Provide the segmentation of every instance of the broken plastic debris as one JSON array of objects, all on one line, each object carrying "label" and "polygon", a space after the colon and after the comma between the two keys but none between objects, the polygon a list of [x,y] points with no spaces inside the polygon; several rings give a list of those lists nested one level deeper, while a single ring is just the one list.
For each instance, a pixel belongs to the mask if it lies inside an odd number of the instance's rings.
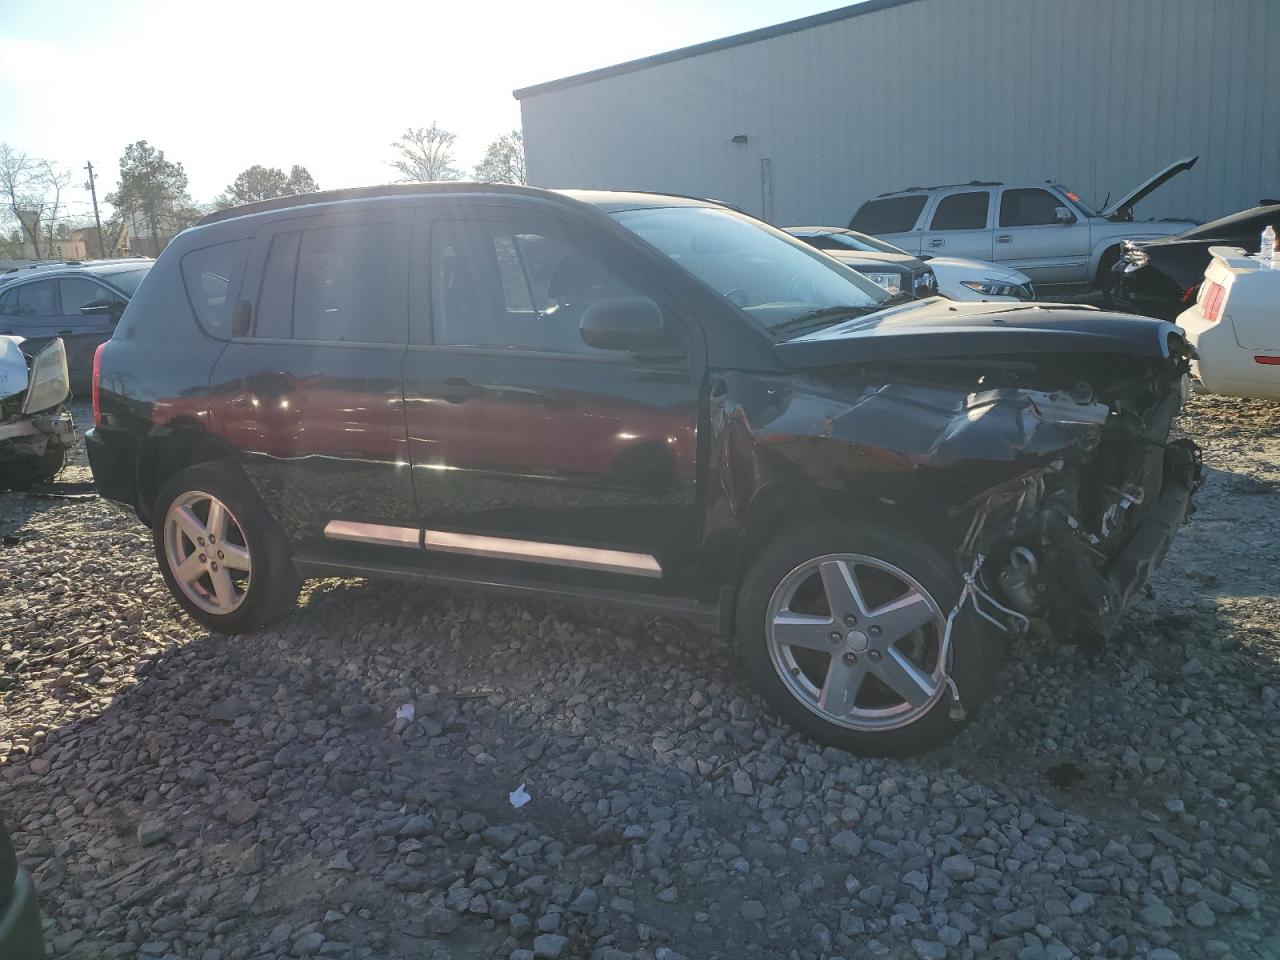
[{"label": "broken plastic debris", "polygon": [[531,799],[531,795],[526,791],[524,782],[508,795],[511,805],[515,808],[519,808],[528,803]]},{"label": "broken plastic debris", "polygon": [[414,720],[415,712],[413,703],[406,703],[397,708],[394,721],[393,722],[392,733],[397,735],[403,732]]}]

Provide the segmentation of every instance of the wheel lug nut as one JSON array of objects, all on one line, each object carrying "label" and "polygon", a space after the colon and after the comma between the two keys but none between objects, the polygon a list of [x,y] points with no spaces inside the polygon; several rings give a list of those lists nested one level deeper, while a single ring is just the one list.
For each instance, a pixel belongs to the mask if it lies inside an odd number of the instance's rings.
[{"label": "wheel lug nut", "polygon": [[851,614],[846,614],[843,619],[843,621],[846,625],[851,627],[856,625],[857,621],[856,617]]},{"label": "wheel lug nut", "polygon": [[836,644],[840,643],[842,639],[842,635],[838,632],[833,631],[829,635],[829,639],[831,643]]},{"label": "wheel lug nut", "polygon": [[857,656],[853,653],[850,652],[843,655],[843,660],[846,665],[854,665],[857,661]]},{"label": "wheel lug nut", "polygon": [[201,553],[199,556],[199,560],[203,563],[207,561],[207,557],[205,554]]},{"label": "wheel lug nut", "polygon": [[215,560],[215,562],[211,563],[211,569],[216,572],[218,568],[218,565]]},{"label": "wheel lug nut", "polygon": [[881,660],[881,654],[877,651],[873,650],[868,653],[871,660],[876,661]]},{"label": "wheel lug nut", "polygon": [[198,537],[197,540],[199,546],[204,546],[205,544],[205,539],[202,537]]},{"label": "wheel lug nut", "polygon": [[217,555],[218,559],[223,559],[224,557],[223,551],[219,549],[217,552]]},{"label": "wheel lug nut", "polygon": [[882,633],[882,629],[878,626],[873,625],[869,628],[868,633],[871,637],[879,637]]}]

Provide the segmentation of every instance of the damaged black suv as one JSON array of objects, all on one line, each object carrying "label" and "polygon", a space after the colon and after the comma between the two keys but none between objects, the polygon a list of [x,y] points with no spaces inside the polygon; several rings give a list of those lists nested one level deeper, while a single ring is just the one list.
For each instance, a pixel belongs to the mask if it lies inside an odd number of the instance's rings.
[{"label": "damaged black suv", "polygon": [[1175,325],[1076,306],[896,302],[881,288],[791,236],[712,202],[649,195],[442,184],[360,189],[267,201],[212,214],[165,249],[96,360],[89,456],[101,494],[128,505],[151,527],[160,568],[180,606],[221,633],[245,632],[287,614],[307,575],[388,576],[426,584],[479,585],[699,620],[734,637],[744,670],[781,716],[819,740],[859,752],[904,755],[947,740],[983,700],[1007,644],[1040,617],[1061,637],[1104,639],[1163,555],[1189,510],[1200,467],[1193,443],[1168,440],[1188,350]]}]

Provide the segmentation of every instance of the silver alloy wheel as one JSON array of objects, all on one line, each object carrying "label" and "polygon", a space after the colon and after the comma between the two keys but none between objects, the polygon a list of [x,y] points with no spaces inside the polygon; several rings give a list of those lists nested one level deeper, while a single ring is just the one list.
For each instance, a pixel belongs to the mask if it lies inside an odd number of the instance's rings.
[{"label": "silver alloy wheel", "polygon": [[830,554],[806,561],[786,575],[772,595],[767,611],[767,645],[773,665],[790,693],[823,720],[857,731],[881,732],[902,727],[927,714],[944,690],[943,665],[938,657],[946,619],[932,595],[906,572],[882,560],[859,554]]},{"label": "silver alloy wheel", "polygon": [[225,504],[212,495],[201,491],[187,491],[174,500],[166,513],[163,538],[166,560],[176,582],[186,597],[200,609],[215,615],[230,614],[242,604],[248,591],[251,577],[251,560],[244,533],[237,519]]}]

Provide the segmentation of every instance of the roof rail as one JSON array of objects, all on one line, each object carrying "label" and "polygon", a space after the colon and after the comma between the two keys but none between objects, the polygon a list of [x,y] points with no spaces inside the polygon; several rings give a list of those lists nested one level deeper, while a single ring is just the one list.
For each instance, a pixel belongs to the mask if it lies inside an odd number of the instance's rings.
[{"label": "roof rail", "polygon": [[979,187],[1002,186],[1003,181],[985,180],[973,180],[963,183],[940,184],[927,186],[913,186],[902,189],[885,192],[878,195],[878,197],[887,197],[902,193],[917,192],[940,189],[946,189],[969,186]]},{"label": "roof rail", "polygon": [[480,191],[545,196],[548,192],[535,188],[518,185],[464,181],[436,181],[432,182],[409,182],[321,191],[313,193],[294,195],[253,202],[213,212],[196,221],[195,227],[273,210],[353,200],[401,196],[428,195],[438,193],[466,193]]}]

